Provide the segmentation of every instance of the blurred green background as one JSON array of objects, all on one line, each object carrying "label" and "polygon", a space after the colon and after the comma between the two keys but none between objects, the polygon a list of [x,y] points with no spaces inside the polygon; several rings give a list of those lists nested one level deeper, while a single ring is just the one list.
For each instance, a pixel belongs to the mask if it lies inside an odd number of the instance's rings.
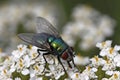
[{"label": "blurred green background", "polygon": [[[64,26],[67,22],[71,20],[71,14],[73,10],[73,8],[77,6],[79,4],[83,4],[88,5],[100,12],[101,14],[105,14],[111,17],[116,21],[116,25],[114,29],[114,34],[112,36],[108,37],[107,36],[105,40],[109,40],[109,39],[113,41],[113,44],[118,44],[119,46],[120,42],[120,36],[119,38],[120,30],[120,26],[119,28],[120,24],[120,0],[43,0],[44,1],[52,3],[54,6],[54,4],[60,7],[58,9],[58,12],[60,8],[60,13],[61,14],[57,15],[60,19],[59,19],[58,23],[57,27],[58,26],[60,30],[58,31],[62,32],[62,26]],[[73,46],[75,47],[75,51],[78,53],[81,53],[81,55],[86,56],[92,56],[98,52],[98,49],[94,47],[91,49],[84,51],[80,49],[79,49],[77,45]],[[19,1],[17,0],[3,0],[5,1],[0,1],[1,6],[5,4],[7,4],[11,3],[16,4],[15,2],[20,2],[22,4],[21,2],[23,2],[24,4],[24,0]],[[19,23],[18,26],[16,33],[16,34],[24,32],[33,32],[31,31],[25,30],[25,29],[21,23]],[[25,0],[26,3],[33,2],[33,3],[38,2],[40,3],[42,0],[27,0],[26,2]],[[2,41],[0,44],[3,44]],[[3,48],[3,46],[0,46],[1,47]],[[1,39],[1,35],[0,37]],[[4,49],[3,50],[4,52]]]},{"label": "blurred green background", "polygon": [[105,14],[109,15],[111,17],[116,20],[117,24],[115,28],[115,30],[114,34],[110,37],[106,38],[106,40],[109,39],[113,40],[113,43],[116,44],[120,44],[120,36],[119,38],[120,34],[120,26],[119,28],[120,24],[120,0],[70,0],[72,1],[68,0],[59,0],[63,6],[66,12],[65,11],[67,18],[68,21],[70,18],[70,14],[73,8],[74,7],[78,4],[86,4],[91,6],[102,13]]}]

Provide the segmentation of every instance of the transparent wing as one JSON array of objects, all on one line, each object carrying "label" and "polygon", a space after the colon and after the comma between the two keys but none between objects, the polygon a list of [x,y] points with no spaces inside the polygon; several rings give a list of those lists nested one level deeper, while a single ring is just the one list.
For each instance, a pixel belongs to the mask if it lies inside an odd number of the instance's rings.
[{"label": "transparent wing", "polygon": [[49,21],[44,18],[41,17],[37,17],[36,20],[37,26],[36,27],[37,33],[47,33],[55,36],[56,37],[60,37],[58,32]]},{"label": "transparent wing", "polygon": [[[49,46],[46,42],[45,44],[45,40],[41,38],[40,40],[38,34],[30,33],[20,33],[22,34],[18,34],[18,37],[22,40],[30,44],[38,47],[44,49],[49,49]],[[37,36],[38,36],[38,37],[37,38]],[[37,42],[38,41],[40,42]]]},{"label": "transparent wing", "polygon": [[36,34],[32,33],[21,33],[17,35],[19,36],[18,37],[22,40],[30,44],[34,43],[33,42],[32,40],[34,35]]}]

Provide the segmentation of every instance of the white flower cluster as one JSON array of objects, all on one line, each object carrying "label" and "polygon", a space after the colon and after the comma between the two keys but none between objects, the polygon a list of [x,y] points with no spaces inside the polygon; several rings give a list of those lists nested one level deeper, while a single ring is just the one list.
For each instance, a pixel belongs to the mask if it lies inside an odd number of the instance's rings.
[{"label": "white flower cluster", "polygon": [[115,21],[108,16],[107,15],[103,15],[99,12],[89,6],[81,5],[79,5],[73,9],[72,17],[72,21],[69,22],[64,26],[63,31],[63,36],[66,41],[67,42],[73,46],[74,46],[76,41],[80,40],[81,41],[78,46],[80,47],[80,49],[84,50],[89,49],[93,46],[98,42],[102,41],[107,37],[111,36],[113,33],[113,29],[115,25]]},{"label": "white flower cluster", "polygon": [[[46,67],[46,63],[42,55],[45,52],[41,52],[41,54],[38,58],[37,56],[38,56],[37,50],[38,48],[34,46],[29,46],[29,48],[25,45],[18,45],[18,49],[13,51],[11,56],[7,57],[5,61],[2,63],[0,63],[0,80],[12,80],[13,78],[16,80],[24,80],[24,77],[22,76],[27,76],[29,75],[28,79],[31,80],[41,80],[44,78],[42,77],[47,77],[52,80],[53,79],[57,80],[61,78],[61,77],[65,75],[64,69],[63,68],[57,59],[54,55],[46,55],[45,57],[47,61],[47,65]],[[67,72],[68,76],[68,79],[66,76],[65,80],[71,80],[69,79],[76,80],[91,80],[91,79],[95,80],[99,79],[100,80],[120,80],[120,64],[119,59],[120,61],[120,55],[118,51],[120,50],[120,46],[116,45],[113,47],[111,46],[112,42],[113,41],[108,40],[106,41],[101,43],[97,43],[96,45],[100,50],[100,54],[90,59],[89,60],[90,61],[88,65],[84,66],[86,68],[81,72],[79,72],[77,68],[76,70],[76,67],[70,68],[66,62],[67,61],[65,61],[61,59],[64,66]],[[15,72],[17,75],[18,76],[14,76]],[[76,62],[78,59],[75,59],[75,63]],[[88,59],[86,60],[88,61]]]},{"label": "white flower cluster", "polygon": [[[7,58],[2,64],[1,62],[0,71],[0,80],[13,80],[11,79],[16,78],[16,80],[22,80],[25,78],[20,78],[20,75],[25,76],[29,75],[29,80],[38,80],[42,78],[43,76],[50,77],[52,79],[56,79],[56,80],[60,78],[61,76],[65,75],[64,69],[63,68],[59,62],[58,61],[56,57],[52,55],[45,56],[47,61],[47,65],[42,55],[45,52],[41,52],[41,54],[38,58],[37,56],[38,56],[37,50],[38,48],[34,46],[30,46],[30,48],[26,48],[28,47],[25,45],[18,45],[18,49],[13,51],[11,56],[7,57]],[[69,72],[69,69],[72,73],[73,71],[74,70],[76,69],[73,69],[68,68],[68,67],[64,61],[63,62],[63,63],[65,66],[66,71]],[[13,73],[17,73],[21,74],[17,76],[18,77],[13,76]]]},{"label": "white flower cluster", "polygon": [[73,80],[92,80],[90,79],[95,80],[99,80],[97,79],[102,80],[120,80],[120,70],[119,72],[120,68],[120,61],[119,63],[120,57],[120,53],[118,51],[120,50],[120,46],[116,45],[114,46],[116,47],[112,47],[111,45],[112,41],[108,40],[106,41],[101,43],[97,43],[96,46],[100,49],[100,57],[98,57],[99,55],[97,56],[95,56],[89,60],[92,61],[86,66],[85,70],[82,71],[82,73],[74,73],[72,77]]},{"label": "white flower cluster", "polygon": [[7,52],[15,48],[15,46],[16,46],[21,42],[17,39],[16,34],[16,33],[18,29],[18,25],[21,26],[23,26],[26,30],[30,31],[34,31],[35,29],[35,27],[34,18],[39,16],[44,17],[52,23],[52,24],[57,25],[58,18],[56,21],[56,17],[58,14],[58,12],[56,8],[56,5],[54,5],[50,2],[45,1],[42,1],[38,2],[32,2],[34,3],[26,2],[10,3],[3,5],[0,6],[0,38],[1,36],[0,41],[2,44],[1,43],[0,47],[5,48],[6,44],[8,46],[7,48]]},{"label": "white flower cluster", "polygon": [[101,66],[102,66],[102,70],[105,71],[105,74],[111,76],[109,79],[107,78],[103,78],[102,80],[120,80],[120,72],[118,68],[120,68],[120,61],[119,63],[120,57],[120,53],[117,51],[120,51],[120,46],[119,45],[115,45],[113,48],[111,45],[112,41],[109,40],[101,43],[97,43],[96,45],[99,49],[100,47],[101,52],[100,50],[100,55],[102,58],[97,57],[99,56],[95,56],[95,57],[91,59],[93,65],[96,66],[94,65]]}]

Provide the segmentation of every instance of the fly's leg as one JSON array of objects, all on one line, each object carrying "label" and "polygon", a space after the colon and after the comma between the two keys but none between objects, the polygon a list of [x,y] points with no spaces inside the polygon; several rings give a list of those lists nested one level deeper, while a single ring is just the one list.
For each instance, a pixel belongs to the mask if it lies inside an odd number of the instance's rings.
[{"label": "fly's leg", "polygon": [[68,64],[71,69],[72,67],[69,61],[67,61]]},{"label": "fly's leg", "polygon": [[[47,52],[48,53],[43,53],[43,57],[45,61],[45,67],[43,71],[41,72],[44,72],[46,67],[48,66],[46,66],[47,62],[47,59],[46,61],[45,55],[51,54]],[[42,49],[37,49],[38,54],[36,58],[34,58],[34,59],[38,58],[41,53],[39,52],[42,51],[47,51]]]},{"label": "fly's leg", "polygon": [[64,70],[64,71],[67,75],[67,70],[66,72],[65,68],[62,63],[59,56],[57,56],[58,60],[62,66]]},{"label": "fly's leg", "polygon": [[41,54],[40,51],[47,51],[42,49],[37,49],[37,52],[38,54],[33,60],[37,59],[40,55]]},{"label": "fly's leg", "polygon": [[47,59],[46,61],[45,55],[48,55],[52,53],[46,52],[48,53],[44,53],[43,56],[43,57],[45,61],[45,67],[43,71],[42,72],[46,71],[45,70],[46,67],[47,69],[47,64],[46,66],[47,62]]},{"label": "fly's leg", "polygon": [[72,57],[72,62],[75,68],[76,67],[77,67],[74,62],[74,61]]},{"label": "fly's leg", "polygon": [[80,69],[78,68],[79,67],[75,65],[74,60],[72,57],[72,62],[74,66],[77,70],[78,73]]}]

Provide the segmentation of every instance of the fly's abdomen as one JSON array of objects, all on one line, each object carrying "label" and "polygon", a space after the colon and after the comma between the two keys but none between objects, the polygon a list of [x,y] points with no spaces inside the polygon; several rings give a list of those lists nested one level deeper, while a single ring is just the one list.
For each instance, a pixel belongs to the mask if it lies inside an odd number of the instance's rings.
[{"label": "fly's abdomen", "polygon": [[[56,38],[58,39],[54,39],[51,43],[51,46],[56,50],[59,55],[61,55],[68,47],[68,45],[60,38]],[[52,38],[51,37],[51,39],[52,39]]]}]

